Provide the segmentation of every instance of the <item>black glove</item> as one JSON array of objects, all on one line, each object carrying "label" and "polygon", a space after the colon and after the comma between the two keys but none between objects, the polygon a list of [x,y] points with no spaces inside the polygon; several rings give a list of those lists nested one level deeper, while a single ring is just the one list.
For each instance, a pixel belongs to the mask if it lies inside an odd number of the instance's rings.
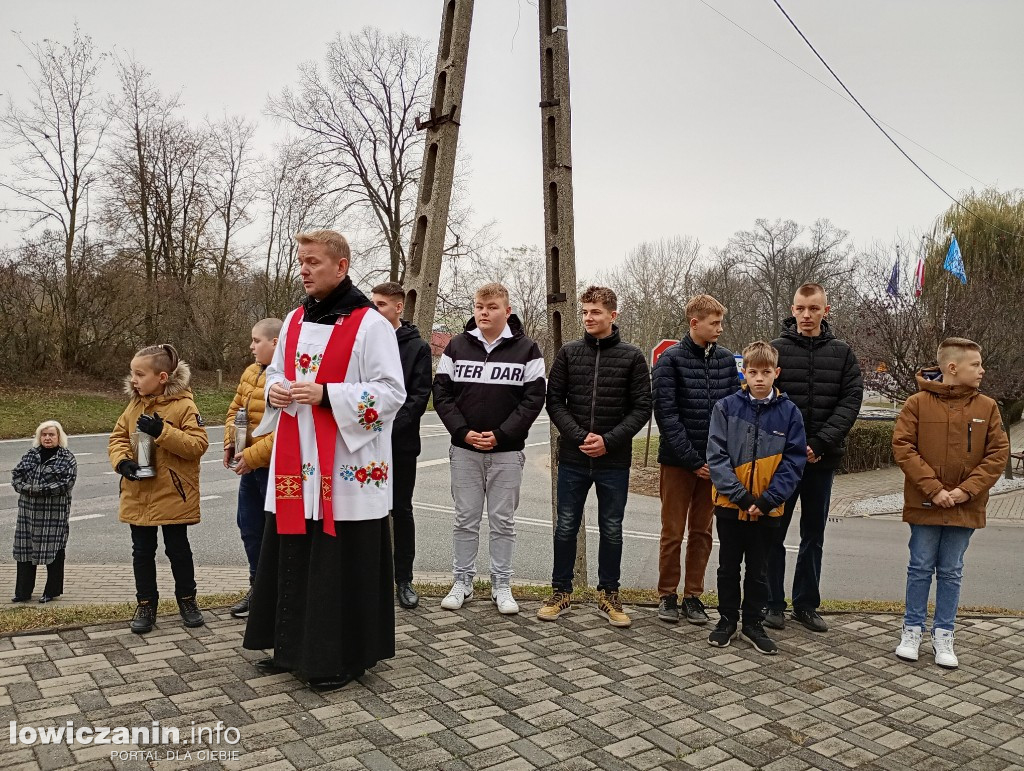
[{"label": "black glove", "polygon": [[163,431],[164,422],[157,412],[152,415],[148,415],[144,414],[139,417],[137,424],[138,430],[142,431],[157,439]]},{"label": "black glove", "polygon": [[139,464],[133,460],[129,459],[124,459],[117,464],[116,471],[126,479],[133,481],[138,481],[139,479],[137,473],[140,468]]}]

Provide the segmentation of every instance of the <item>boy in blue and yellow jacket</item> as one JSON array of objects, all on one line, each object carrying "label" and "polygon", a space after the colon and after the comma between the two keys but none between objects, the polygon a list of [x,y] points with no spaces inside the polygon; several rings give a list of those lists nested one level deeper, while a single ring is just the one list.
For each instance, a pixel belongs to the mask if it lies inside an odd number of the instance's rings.
[{"label": "boy in blue and yellow jacket", "polygon": [[805,429],[799,409],[773,385],[779,373],[777,350],[767,342],[753,342],[743,352],[744,388],[716,403],[712,413],[707,452],[719,541],[718,591],[720,622],[708,638],[711,645],[725,648],[737,635],[741,607],[740,566],[745,561],[742,604],[742,634],[760,653],[777,654],[777,646],[763,630],[763,609],[767,600],[767,587],[763,580],[768,547],[772,541],[772,528],[777,527],[786,501],[797,487],[807,460]]}]

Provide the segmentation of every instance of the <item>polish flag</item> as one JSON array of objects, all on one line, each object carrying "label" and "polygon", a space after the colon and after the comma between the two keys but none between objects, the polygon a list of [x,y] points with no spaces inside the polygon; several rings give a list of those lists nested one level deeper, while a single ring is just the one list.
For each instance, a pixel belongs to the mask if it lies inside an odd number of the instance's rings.
[{"label": "polish flag", "polygon": [[914,292],[915,297],[920,297],[922,293],[924,284],[925,265],[922,257],[919,257],[917,264],[915,273]]}]

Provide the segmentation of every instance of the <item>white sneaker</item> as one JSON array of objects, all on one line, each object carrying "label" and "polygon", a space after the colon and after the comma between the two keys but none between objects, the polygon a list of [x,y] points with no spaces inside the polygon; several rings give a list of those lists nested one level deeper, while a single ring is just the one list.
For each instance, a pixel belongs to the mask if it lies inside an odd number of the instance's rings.
[{"label": "white sneaker", "polygon": [[895,651],[896,656],[902,660],[914,662],[919,660],[919,648],[921,644],[923,635],[922,628],[918,626],[911,627],[903,626],[901,640]]},{"label": "white sneaker", "polygon": [[518,614],[520,609],[512,594],[510,586],[505,585],[492,588],[491,593],[491,599],[496,605],[500,613],[504,615],[511,615]]},{"label": "white sneaker", "polygon": [[951,630],[936,629],[932,631],[932,639],[931,639],[935,662],[938,666],[949,669],[956,669],[958,666],[958,659],[953,650],[954,634]]},{"label": "white sneaker", "polygon": [[460,580],[456,580],[448,594],[443,599],[440,604],[442,608],[450,610],[457,610],[461,608],[465,602],[473,600],[473,588],[472,584],[467,584]]}]

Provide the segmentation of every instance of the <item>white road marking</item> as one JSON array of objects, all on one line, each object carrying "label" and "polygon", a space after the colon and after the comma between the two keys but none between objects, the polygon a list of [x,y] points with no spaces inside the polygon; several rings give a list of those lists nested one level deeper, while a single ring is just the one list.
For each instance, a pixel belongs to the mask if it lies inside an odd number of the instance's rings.
[{"label": "white road marking", "polygon": [[[418,462],[417,464],[417,468],[423,468],[449,464],[451,460],[447,457]],[[531,443],[525,445],[526,448],[547,445],[551,443],[548,440],[543,442]]]},{"label": "white road marking", "polygon": [[[514,523],[543,527],[547,529],[553,529],[553,522],[548,520],[517,516]],[[629,530],[623,529],[623,536],[641,540],[660,541],[660,534]],[[455,514],[455,509],[447,506],[418,502],[414,502],[414,507],[444,513]],[[599,527],[587,525],[585,530],[591,534],[599,534]],[[799,547],[787,544],[785,547],[788,552],[795,553],[799,552]],[[719,540],[713,539],[713,546],[719,546]],[[684,536],[683,543],[688,540]]]},{"label": "white road marking", "polygon": [[90,514],[88,515],[82,515],[71,517],[70,516],[68,522],[73,522],[94,519],[98,518],[102,518],[106,515],[102,514]]},{"label": "white road marking", "polygon": [[202,496],[200,497],[200,501],[206,501],[215,499],[219,499],[222,497],[219,495],[208,495],[206,496]]}]

